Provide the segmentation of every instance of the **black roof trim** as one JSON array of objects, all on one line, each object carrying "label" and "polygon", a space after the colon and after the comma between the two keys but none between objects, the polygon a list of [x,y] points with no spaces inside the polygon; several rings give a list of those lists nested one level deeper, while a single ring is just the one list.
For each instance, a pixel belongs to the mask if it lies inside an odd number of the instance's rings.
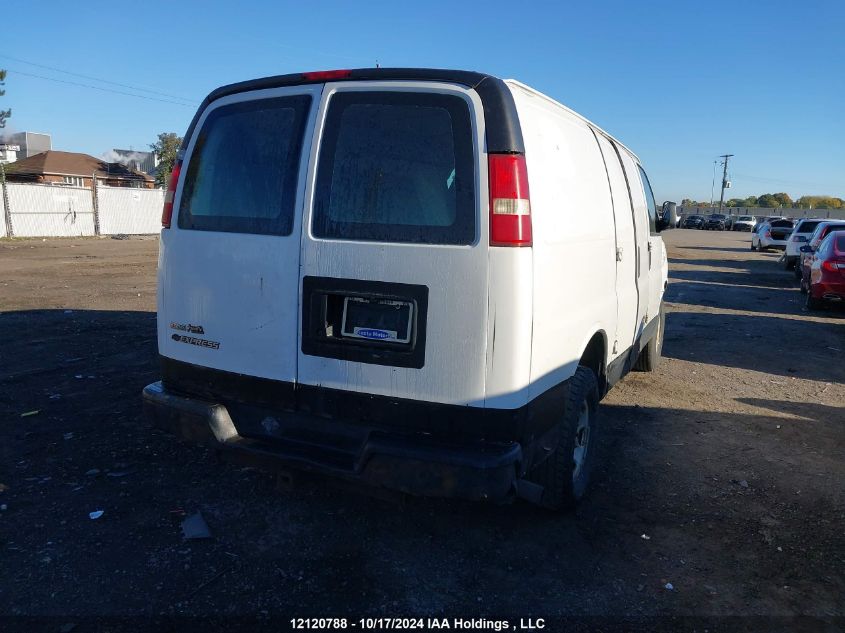
[{"label": "black roof trim", "polygon": [[[460,84],[476,90],[481,100],[485,116],[487,151],[491,153],[524,153],[524,145],[520,124],[511,92],[501,79],[481,73],[470,71],[435,69],[394,68],[351,69],[349,77],[330,81],[382,81],[386,80],[401,81],[434,81]],[[243,92],[290,86],[325,83],[324,80],[311,81],[304,78],[302,72],[250,80],[227,85],[217,88],[206,97],[198,109],[185,135],[182,148],[185,149],[201,114],[210,103],[220,98]]]}]

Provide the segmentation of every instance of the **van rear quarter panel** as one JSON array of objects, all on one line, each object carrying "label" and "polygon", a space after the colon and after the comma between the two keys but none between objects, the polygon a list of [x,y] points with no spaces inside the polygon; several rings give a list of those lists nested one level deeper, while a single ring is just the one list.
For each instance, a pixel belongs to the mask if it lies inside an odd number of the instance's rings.
[{"label": "van rear quarter panel", "polygon": [[592,131],[586,122],[550,100],[509,83],[514,96],[525,143],[531,201],[533,244],[533,329],[529,395],[532,399],[551,387],[572,376],[588,342],[597,332],[601,332],[605,343],[605,362],[615,334],[617,314],[615,283],[616,279],[614,218],[607,175],[599,148]]}]

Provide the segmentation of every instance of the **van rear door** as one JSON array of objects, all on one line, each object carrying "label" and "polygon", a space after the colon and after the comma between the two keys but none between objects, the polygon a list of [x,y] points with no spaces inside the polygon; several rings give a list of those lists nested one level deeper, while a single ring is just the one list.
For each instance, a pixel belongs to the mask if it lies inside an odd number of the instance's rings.
[{"label": "van rear door", "polygon": [[472,89],[446,83],[418,81],[328,83],[324,87],[312,156],[301,254],[303,306],[298,378],[304,394],[307,385],[432,402],[484,406],[487,323],[487,173],[478,166],[485,160],[482,104]]},{"label": "van rear door", "polygon": [[321,88],[320,84],[239,93],[213,101],[200,116],[186,148],[181,178],[175,193],[173,227],[162,231],[159,267],[159,350],[163,356],[195,365],[295,383],[298,338],[300,233],[308,155],[303,149],[311,139]]}]

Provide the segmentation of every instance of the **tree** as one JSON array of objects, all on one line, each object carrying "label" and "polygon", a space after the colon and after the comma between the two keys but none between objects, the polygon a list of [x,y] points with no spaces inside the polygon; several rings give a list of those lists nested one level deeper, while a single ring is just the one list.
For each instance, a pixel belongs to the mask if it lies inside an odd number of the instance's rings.
[{"label": "tree", "polygon": [[159,133],[157,142],[149,146],[158,157],[159,163],[157,168],[155,181],[157,186],[166,187],[168,183],[180,147],[183,139],[175,133]]},{"label": "tree", "polygon": [[757,206],[767,208],[776,208],[782,205],[780,202],[773,194],[768,194],[759,195]]},{"label": "tree", "polygon": [[777,193],[773,194],[774,198],[780,203],[780,206],[790,208],[793,206],[793,201],[790,196],[786,193],[780,192],[782,193]]},{"label": "tree", "polygon": [[[0,109],[0,129],[5,128],[6,120],[10,117],[12,113],[11,109],[4,110]],[[0,69],[0,87],[5,86],[5,79],[8,71]],[[0,96],[4,96],[6,91],[1,88],[0,89]]]},{"label": "tree", "polygon": [[802,196],[795,202],[795,206],[799,208],[811,208],[815,209],[822,208],[841,208],[845,205],[845,201],[839,198],[828,196],[811,195],[809,196]]}]

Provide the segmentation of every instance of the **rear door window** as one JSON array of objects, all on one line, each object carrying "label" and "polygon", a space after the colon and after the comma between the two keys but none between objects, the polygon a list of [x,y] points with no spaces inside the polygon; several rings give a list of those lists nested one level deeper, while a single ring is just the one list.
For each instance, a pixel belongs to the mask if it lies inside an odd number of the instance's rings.
[{"label": "rear door window", "polygon": [[796,233],[812,233],[815,229],[820,223],[820,221],[803,221],[796,227]]},{"label": "rear door window", "polygon": [[316,181],[312,233],[319,238],[439,244],[472,244],[476,234],[475,159],[470,111],[466,101],[459,96],[430,93],[389,92],[342,92],[332,95],[325,121]]},{"label": "rear door window", "polygon": [[249,101],[218,107],[209,114],[198,134],[185,177],[179,213],[179,227],[183,229],[260,234],[287,235],[291,234],[303,138],[311,97],[307,95]]}]

